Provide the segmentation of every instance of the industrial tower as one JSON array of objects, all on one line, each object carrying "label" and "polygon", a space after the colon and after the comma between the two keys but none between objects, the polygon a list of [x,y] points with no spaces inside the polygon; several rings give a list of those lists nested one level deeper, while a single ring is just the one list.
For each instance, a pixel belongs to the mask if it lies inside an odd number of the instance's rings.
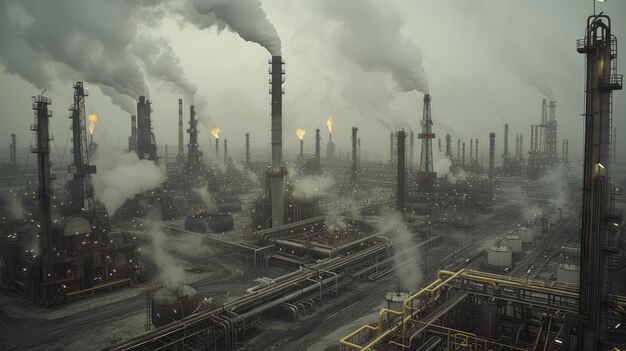
[{"label": "industrial tower", "polygon": [[[88,143],[85,124],[86,119],[85,108],[85,98],[88,94],[83,85],[83,82],[75,82],[74,87],[73,105],[70,108],[70,115],[69,117],[72,121],[72,143],[73,163],[69,167],[69,173],[73,175],[73,179],[70,182],[71,204],[71,211],[75,214],[80,213],[85,210],[94,210],[93,188],[90,181],[90,174],[96,173],[96,167],[93,165],[89,165]],[[87,205],[84,204],[87,200]]]},{"label": "industrial tower", "polygon": [[140,159],[147,159],[156,162],[158,161],[156,143],[152,129],[151,118],[151,101],[146,99],[145,96],[140,96],[137,105],[137,128],[136,151]]},{"label": "industrial tower", "polygon": [[285,78],[284,73],[284,59],[280,56],[272,56],[269,61],[270,67],[270,85],[271,107],[271,153],[272,163],[268,173],[270,180],[271,206],[272,227],[279,226],[285,224],[285,179],[286,171],[283,162],[282,127],[282,102],[284,91],[283,83]]},{"label": "industrial tower", "polygon": [[186,167],[186,172],[190,175],[195,176],[199,174],[201,162],[202,154],[198,147],[197,137],[198,135],[197,124],[198,122],[196,118],[195,108],[194,104],[190,106],[189,124],[189,128],[186,130],[189,135],[189,140]]},{"label": "industrial tower", "polygon": [[611,343],[608,333],[607,319],[608,311],[616,304],[610,294],[611,290],[607,264],[608,255],[615,250],[612,231],[622,219],[621,213],[614,208],[614,188],[610,184],[611,123],[612,91],[622,89],[622,74],[616,74],[617,40],[611,33],[611,22],[608,16],[601,14],[588,17],[585,38],[577,41],[577,51],[586,55],[585,121],[582,218],[581,228],[580,277],[579,292],[580,296],[579,311],[581,318],[578,330],[577,348],[581,350],[601,350]]},{"label": "industrial tower", "polygon": [[54,279],[53,264],[52,239],[52,206],[51,165],[49,156],[50,152],[50,147],[49,118],[52,117],[52,111],[48,111],[48,105],[51,105],[51,99],[43,95],[38,95],[33,97],[33,103],[32,108],[34,111],[35,122],[30,128],[36,132],[37,145],[31,151],[37,154],[38,175],[39,185],[38,192],[40,219],[39,228],[40,226],[39,240],[41,264],[41,282],[42,282],[40,294],[42,303],[47,304],[52,295],[52,283]]},{"label": "industrial tower", "polygon": [[420,191],[427,192],[431,190],[433,182],[436,178],[436,174],[433,169],[432,139],[436,136],[432,131],[431,106],[431,99],[429,94],[424,94],[423,117],[421,122],[422,132],[418,134],[418,138],[422,140],[420,163],[419,170],[417,174],[417,183],[418,181]]}]

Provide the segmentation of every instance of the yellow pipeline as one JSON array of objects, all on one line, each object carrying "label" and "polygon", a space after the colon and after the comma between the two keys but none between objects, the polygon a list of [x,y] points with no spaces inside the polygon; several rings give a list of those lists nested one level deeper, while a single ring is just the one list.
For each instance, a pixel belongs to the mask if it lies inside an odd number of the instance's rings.
[{"label": "yellow pipeline", "polygon": [[356,350],[360,350],[363,348],[359,345],[357,345],[348,341],[348,340],[353,338],[356,335],[360,334],[363,330],[368,329],[375,331],[378,329],[374,327],[369,325],[364,325],[348,335],[340,340],[340,343],[344,346],[345,346],[356,349]]},{"label": "yellow pipeline", "polygon": [[378,319],[378,326],[377,331],[378,329],[378,334],[381,334],[382,332],[382,328],[383,318],[385,313],[397,315],[401,316],[405,315],[403,311],[397,311],[389,309],[383,309],[379,312]]}]

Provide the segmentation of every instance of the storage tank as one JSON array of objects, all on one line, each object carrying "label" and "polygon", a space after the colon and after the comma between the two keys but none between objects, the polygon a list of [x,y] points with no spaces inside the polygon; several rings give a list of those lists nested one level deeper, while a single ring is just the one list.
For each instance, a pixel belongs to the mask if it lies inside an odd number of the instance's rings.
[{"label": "storage tank", "polygon": [[512,251],[510,247],[498,244],[491,246],[488,250],[488,264],[497,267],[506,267],[511,266],[512,262]]},{"label": "storage tank", "polygon": [[529,244],[533,242],[534,235],[536,234],[531,227],[520,227],[518,232],[523,244]]},{"label": "storage tank", "polygon": [[512,252],[515,253],[520,253],[522,250],[522,240],[520,236],[515,234],[510,234],[506,236],[506,242],[507,246],[511,247]]},{"label": "storage tank", "polygon": [[567,283],[578,284],[579,282],[580,267],[578,265],[566,263],[560,263],[557,268],[557,273],[556,277],[557,281],[565,282]]},{"label": "storage tank", "polygon": [[192,287],[185,285],[178,285],[180,286],[166,287],[155,292],[152,297],[152,315],[151,315],[153,326],[158,327],[176,321],[193,313],[197,308],[199,304],[199,299],[197,291]]},{"label": "storage tank", "polygon": [[[386,308],[391,310],[398,311],[403,311],[403,302],[411,297],[408,293],[396,291],[392,292],[386,293],[386,299],[385,297],[386,304]],[[387,314],[386,319],[392,318],[392,319],[396,316]]]}]

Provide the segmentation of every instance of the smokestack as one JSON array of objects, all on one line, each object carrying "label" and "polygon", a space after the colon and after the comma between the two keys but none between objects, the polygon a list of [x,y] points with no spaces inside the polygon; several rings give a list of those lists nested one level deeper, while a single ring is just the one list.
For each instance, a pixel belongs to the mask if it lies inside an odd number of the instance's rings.
[{"label": "smokestack", "polygon": [[202,157],[202,153],[198,147],[198,133],[197,126],[198,120],[196,119],[195,106],[190,104],[189,111],[190,111],[189,118],[189,127],[187,131],[189,135],[189,140],[187,156],[187,161],[185,167],[187,172],[193,175],[197,175],[200,169],[200,165]]},{"label": "smokestack", "polygon": [[537,125],[535,125],[535,151],[540,151],[541,146],[539,138],[539,126]]},{"label": "smokestack", "polygon": [[321,154],[321,148],[320,144],[321,142],[320,133],[320,129],[318,128],[316,129],[315,142],[315,149],[316,167],[316,171],[321,171],[321,157],[320,152]]},{"label": "smokestack", "polygon": [[215,155],[216,161],[219,160],[219,138],[216,138],[215,143]]},{"label": "smokestack", "polygon": [[249,139],[250,135],[251,134],[247,133],[245,135],[245,159],[246,167],[249,168],[250,166],[250,141]]},{"label": "smokestack", "polygon": [[505,124],[504,139],[504,155],[507,156],[509,155],[508,146],[509,125],[510,124],[507,124],[509,123]]},{"label": "smokestack", "polygon": [[10,154],[10,164],[13,166],[17,165],[16,148],[16,136],[15,134],[11,134]]},{"label": "smokestack", "polygon": [[403,214],[404,214],[405,194],[405,185],[406,181],[405,176],[405,142],[406,134],[403,128],[397,131],[397,183],[396,206],[396,210]]},{"label": "smokestack", "polygon": [[184,155],[184,149],[183,128],[183,101],[182,99],[178,99],[179,115],[178,124],[179,128],[178,143],[178,155],[181,159]]},{"label": "smokestack", "polygon": [[489,136],[489,177],[490,185],[492,193],[493,193],[494,174],[495,158],[495,133],[491,132]]},{"label": "smokestack", "polygon": [[392,131],[390,134],[390,164],[393,165],[394,163],[394,134]]},{"label": "smokestack", "polygon": [[462,144],[462,166],[465,166],[465,162],[466,146],[464,141]]},{"label": "smokestack", "polygon": [[300,139],[300,157],[302,160],[304,156],[303,151],[303,139]]},{"label": "smokestack", "polygon": [[410,139],[409,158],[409,170],[413,171],[414,155],[414,133],[411,129],[410,134]]},{"label": "smokestack", "polygon": [[473,149],[474,139],[470,139],[470,147],[469,160],[471,161],[473,158]]},{"label": "smokestack", "polygon": [[451,157],[451,138],[450,134],[447,134],[445,138],[445,156],[449,158]]},{"label": "smokestack", "polygon": [[50,175],[51,169],[49,157],[50,149],[49,140],[49,120],[52,116],[52,111],[48,111],[48,105],[51,105],[51,99],[43,95],[38,95],[33,98],[33,103],[32,107],[35,112],[35,125],[31,128],[37,132],[37,147],[32,152],[37,154],[38,174],[39,187],[38,191],[40,218],[40,253],[42,260],[42,288],[45,289],[41,292],[42,302],[46,305],[48,297],[52,292],[52,284],[45,284],[54,280],[52,259],[53,255],[52,250],[52,233],[51,196],[52,192]]},{"label": "smokestack", "polygon": [[285,172],[283,164],[282,131],[282,108],[284,73],[284,59],[280,56],[272,56],[270,62],[270,66],[271,121],[271,137],[272,163],[270,173],[271,207],[272,227],[276,227],[285,224],[285,217],[284,197],[285,189]]},{"label": "smokestack", "polygon": [[136,153],[137,149],[137,120],[136,115],[131,115],[131,135],[129,138],[129,152],[135,151]]},{"label": "smokestack", "polygon": [[519,142],[520,158],[524,159],[523,148],[523,134],[520,134],[519,137]]},{"label": "smokestack", "polygon": [[535,136],[534,127],[535,129],[534,125],[531,125],[531,133],[530,148],[530,152],[534,152],[534,134]]},{"label": "smokestack", "polygon": [[478,163],[478,139],[475,139],[475,159]]},{"label": "smokestack", "polygon": [[441,138],[438,138],[438,150],[440,154],[442,151],[442,147]]},{"label": "smokestack", "polygon": [[355,125],[355,127],[352,127],[352,150],[351,171],[351,175],[350,180],[352,187],[356,186],[357,176],[357,135],[358,129]]},{"label": "smokestack", "polygon": [[228,162],[228,154],[227,143],[227,139],[224,139],[224,164],[227,164]]}]

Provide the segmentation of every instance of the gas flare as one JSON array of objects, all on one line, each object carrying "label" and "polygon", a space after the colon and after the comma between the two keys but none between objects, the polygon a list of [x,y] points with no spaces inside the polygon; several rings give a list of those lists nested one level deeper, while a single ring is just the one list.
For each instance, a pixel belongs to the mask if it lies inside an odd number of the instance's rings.
[{"label": "gas flare", "polygon": [[326,122],[327,127],[330,134],[332,134],[333,128],[333,119],[332,115],[329,115]]},{"label": "gas flare", "polygon": [[301,140],[303,140],[305,134],[305,130],[301,128],[298,128],[296,131],[296,133],[297,137]]},{"label": "gas flare", "polygon": [[93,113],[88,116],[89,126],[88,128],[89,130],[90,135],[93,135],[95,127],[95,122],[98,121],[99,116],[95,113]]},{"label": "gas flare", "polygon": [[217,128],[212,128],[211,130],[211,134],[217,139],[219,139],[219,134],[221,130],[222,129],[215,127]]}]

